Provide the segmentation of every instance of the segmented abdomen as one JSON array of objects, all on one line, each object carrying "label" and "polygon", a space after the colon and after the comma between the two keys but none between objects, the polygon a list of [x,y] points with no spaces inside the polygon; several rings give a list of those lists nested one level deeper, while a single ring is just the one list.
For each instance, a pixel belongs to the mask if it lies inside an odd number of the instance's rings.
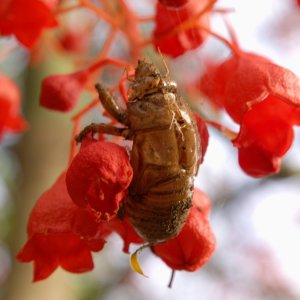
[{"label": "segmented abdomen", "polygon": [[133,131],[133,143],[131,155],[131,162],[134,176],[129,189],[129,194],[125,206],[126,213],[135,229],[143,239],[151,243],[161,242],[177,235],[185,222],[191,205],[195,176],[199,165],[199,137],[193,118],[185,102],[174,94],[155,94],[146,99],[131,104],[128,108],[130,127]]},{"label": "segmented abdomen", "polygon": [[159,183],[145,194],[141,194],[129,195],[126,205],[126,211],[130,219],[132,224],[142,238],[151,243],[157,243],[176,236],[178,234],[186,220],[190,208],[193,189],[193,182],[184,174],[180,174],[175,178],[170,178],[168,182],[164,183]]}]

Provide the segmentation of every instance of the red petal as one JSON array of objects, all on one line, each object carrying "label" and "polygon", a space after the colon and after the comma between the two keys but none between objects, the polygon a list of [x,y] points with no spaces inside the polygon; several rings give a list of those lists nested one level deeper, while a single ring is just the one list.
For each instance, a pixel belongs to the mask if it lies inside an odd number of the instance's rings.
[{"label": "red petal", "polygon": [[40,97],[40,105],[46,108],[61,111],[68,111],[74,108],[78,101],[81,93],[88,80],[89,76],[89,72],[85,70],[74,73],[63,75],[52,75],[45,78],[42,82],[41,92]]},{"label": "red petal", "polygon": [[183,22],[193,17],[193,16],[204,8],[208,1],[191,0],[186,5],[177,10],[171,9],[158,2],[156,6],[155,27],[153,34],[153,38],[155,42],[155,47],[159,49],[162,53],[167,54],[173,57],[176,57],[184,53],[189,50],[194,49],[201,45],[208,35],[207,33],[201,30],[201,24],[202,25],[209,29],[209,15],[206,13],[197,20],[192,28],[184,30],[172,35],[168,35],[174,28]]},{"label": "red petal", "polygon": [[54,260],[53,257],[48,258],[44,258],[43,256],[36,255],[36,257],[34,261],[34,271],[33,282],[34,282],[45,279],[46,278],[50,276],[55,270],[58,266],[58,264],[57,260]]},{"label": "red petal", "polygon": [[34,262],[34,276],[33,281],[41,280],[46,278],[52,274],[58,266],[58,262],[55,254],[49,257],[49,255],[45,255],[43,247],[40,246],[38,242],[39,236],[43,235],[36,235],[29,239],[23,248],[18,254],[16,258],[21,262],[25,262],[25,263],[29,262],[33,260]]},{"label": "red petal", "polygon": [[32,0],[12,0],[10,1],[6,1],[4,5],[0,7],[0,31],[3,35],[7,35],[14,34],[21,43],[30,48],[36,43],[42,32],[45,28],[49,28],[57,26],[52,9],[46,4],[42,1]]},{"label": "red petal", "polygon": [[17,258],[22,262],[34,261],[35,271],[34,280],[40,280],[49,276],[59,265],[69,271],[77,273],[86,271],[93,268],[93,264],[91,251],[100,251],[106,242],[102,239],[107,236],[110,231],[94,222],[87,212],[79,208],[73,203],[68,194],[65,183],[65,173],[63,173],[51,188],[42,195],[31,212],[28,228],[29,239],[22,250],[18,254]]},{"label": "red petal", "polygon": [[275,64],[269,63],[266,67],[269,75],[267,85],[269,90],[272,95],[284,101],[288,104],[292,106],[300,107],[300,81],[298,77],[294,73],[287,69],[279,66]]},{"label": "red petal", "polygon": [[242,169],[249,175],[254,177],[258,177],[269,176],[278,173],[280,166],[281,161],[280,157],[272,156],[268,153],[264,152],[261,148],[259,148],[253,143],[251,146],[243,148],[239,148],[239,163]]},{"label": "red petal", "polygon": [[27,243],[23,249],[20,252],[17,257],[21,262],[28,262],[34,259],[34,281],[43,279],[51,275],[59,265],[66,270],[75,273],[85,272],[93,269],[93,263],[90,251],[86,246],[83,240],[78,236],[70,234],[54,234],[50,235],[42,234],[35,234]]},{"label": "red petal", "polygon": [[115,231],[120,235],[124,242],[124,245],[123,250],[125,253],[129,253],[129,247],[131,243],[133,243],[140,244],[144,242],[142,238],[138,236],[132,225],[130,223],[127,217],[122,220],[121,220],[117,217],[114,218],[106,225],[110,228]]},{"label": "red petal", "polygon": [[227,81],[224,92],[224,102],[225,108],[231,117],[238,123],[240,123],[245,113],[254,105],[262,101],[269,96],[269,92],[265,84],[266,76],[266,71],[265,66],[266,60],[259,56],[244,53],[240,56],[233,56],[225,62],[223,67],[231,70],[231,73],[227,79]]},{"label": "red petal", "polygon": [[[253,143],[264,151],[272,156],[283,156],[289,149],[293,141],[294,135],[292,127],[295,120],[296,108],[290,106],[280,100],[271,97],[256,105],[249,111],[245,114],[238,137],[233,142],[236,147],[247,147]],[[300,110],[297,114],[300,115]]]},{"label": "red petal", "polygon": [[195,201],[195,197],[203,197],[198,192],[194,194],[193,201],[194,205],[191,210],[187,221],[182,230],[177,237],[169,240],[162,244],[158,244],[152,247],[153,252],[157,255],[172,269],[177,270],[195,271],[204,265],[208,261],[215,249],[215,237],[211,229],[208,221],[204,213],[207,202],[207,197],[205,196],[206,200],[203,201],[205,207],[201,208],[201,201]]},{"label": "red petal", "polygon": [[197,208],[199,212],[203,215],[204,218],[208,218],[211,208],[210,200],[206,194],[204,192],[197,188],[195,188],[193,194],[193,207]]},{"label": "red petal", "polygon": [[200,138],[200,158],[201,156],[200,163],[202,163],[203,162],[206,151],[208,146],[209,136],[208,130],[206,124],[203,120],[198,114],[194,113]]},{"label": "red petal", "polygon": [[220,66],[208,63],[206,70],[203,76],[195,84],[197,88],[209,98],[213,105],[220,109],[224,107],[223,103],[224,99],[224,93],[225,85],[227,81],[228,75],[229,70],[226,69],[227,64],[223,64]]},{"label": "red petal", "polygon": [[98,219],[107,220],[114,216],[118,210],[120,201],[124,198],[128,187],[131,181],[133,173],[126,150],[122,147],[116,144],[108,142],[96,141],[81,148],[80,152],[73,160],[67,172],[66,181],[69,193],[73,201],[78,205],[82,207],[89,207],[91,212]]},{"label": "red petal", "polygon": [[58,241],[62,246],[60,250],[59,263],[61,267],[68,271],[75,273],[79,273],[86,272],[93,269],[94,264],[92,259],[91,250],[85,245],[84,241],[80,240],[80,237],[76,236],[72,236],[68,239],[65,239],[64,243],[59,239]]}]

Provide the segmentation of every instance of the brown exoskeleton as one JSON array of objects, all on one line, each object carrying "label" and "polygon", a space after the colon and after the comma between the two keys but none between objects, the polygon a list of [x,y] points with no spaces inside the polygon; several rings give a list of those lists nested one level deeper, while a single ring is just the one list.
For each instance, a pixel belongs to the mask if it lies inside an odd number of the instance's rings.
[{"label": "brown exoskeleton", "polygon": [[121,128],[114,127],[106,124],[92,124],[86,127],[76,138],[77,142],[81,142],[87,134],[96,132],[120,136],[133,140],[131,155],[131,163],[134,173],[125,204],[125,213],[140,236],[151,244],[157,243],[174,237],[178,234],[186,220],[190,208],[194,185],[194,177],[197,172],[200,160],[199,149],[200,145],[197,127],[189,107],[181,97],[177,95],[177,86],[175,82],[169,79],[167,75],[162,75],[153,64],[145,61],[139,61],[135,72],[135,76],[129,87],[127,109],[126,111],[119,107],[108,90],[101,84],[96,85],[101,103],[110,115],[127,127]]}]

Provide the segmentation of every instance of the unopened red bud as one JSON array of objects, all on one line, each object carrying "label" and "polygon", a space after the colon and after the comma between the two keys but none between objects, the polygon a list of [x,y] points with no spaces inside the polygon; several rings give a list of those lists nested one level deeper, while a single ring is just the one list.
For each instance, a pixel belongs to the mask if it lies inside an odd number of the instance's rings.
[{"label": "unopened red bud", "polygon": [[66,51],[74,53],[83,53],[88,49],[90,37],[87,33],[82,30],[77,31],[73,30],[70,30],[66,32],[60,37],[60,42],[62,46]]},{"label": "unopened red bud", "polygon": [[40,105],[46,108],[66,112],[64,111],[69,111],[74,108],[78,101],[81,93],[83,90],[88,80],[90,73],[86,70],[75,72],[76,73],[66,74],[52,75],[45,78],[42,83],[40,98]]}]

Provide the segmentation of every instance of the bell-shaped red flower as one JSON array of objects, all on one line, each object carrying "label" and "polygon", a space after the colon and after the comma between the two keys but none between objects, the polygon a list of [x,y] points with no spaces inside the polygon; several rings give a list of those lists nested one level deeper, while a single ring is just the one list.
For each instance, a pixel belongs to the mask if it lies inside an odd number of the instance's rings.
[{"label": "bell-shaped red flower", "polygon": [[212,231],[209,223],[208,216],[210,209],[210,202],[208,198],[204,193],[197,189],[195,189],[193,199],[193,207],[192,207],[187,220],[183,228],[178,236],[163,243],[155,245],[151,247],[152,251],[164,261],[168,266],[174,270],[178,270],[195,271],[203,266],[210,258],[215,249],[216,242],[215,237]]},{"label": "bell-shaped red flower", "polygon": [[183,6],[189,2],[191,0],[159,0],[160,3],[170,8],[179,8]]},{"label": "bell-shaped red flower", "polygon": [[[201,30],[201,25],[209,29],[209,13],[205,13],[193,21],[193,25],[186,29],[177,27],[183,23],[193,18],[196,14],[200,13],[209,2],[209,1],[190,0],[187,4],[182,7],[175,10],[164,5],[157,1],[155,20],[155,27],[153,33],[154,45],[164,54],[170,55],[172,57],[176,57],[181,55],[188,51],[196,48],[202,44],[208,35],[205,31]],[[178,29],[174,33],[174,28]]]},{"label": "bell-shaped red flower", "polygon": [[21,115],[21,96],[19,90],[14,81],[5,75],[0,73],[0,129],[0,142],[5,131],[15,133],[23,131],[27,127],[26,122]]},{"label": "bell-shaped red flower", "polygon": [[42,82],[40,98],[40,105],[46,108],[64,112],[69,111],[74,108],[78,101],[81,93],[83,90],[89,78],[90,73],[87,69],[73,73],[69,74],[65,74],[53,75],[46,77]]},{"label": "bell-shaped red flower", "polygon": [[25,46],[29,48],[32,48],[41,35],[44,29],[57,26],[57,21],[55,20],[53,10],[55,8],[49,5],[49,0],[1,0],[0,7],[0,34],[5,35],[15,35],[18,40]]},{"label": "bell-shaped red flower", "polygon": [[292,127],[299,124],[300,120],[300,82],[296,75],[290,71],[273,63],[264,57],[253,54],[239,51],[239,53],[232,56],[220,65],[213,68],[204,77],[204,82],[209,78],[211,86],[215,86],[215,90],[211,89],[206,89],[208,95],[214,99],[214,102],[221,103],[232,119],[240,125],[240,131],[236,139],[233,140],[233,144],[239,149],[239,162],[244,171],[250,175],[258,177],[272,174],[279,171],[281,158],[289,149],[293,140],[293,131]]},{"label": "bell-shaped red flower", "polygon": [[67,172],[66,178],[67,188],[72,199],[79,207],[87,207],[96,220],[108,220],[117,214],[120,202],[125,198],[127,190],[132,178],[133,172],[127,152],[124,148],[114,143],[110,142],[92,140],[82,144],[80,151],[73,160]]},{"label": "bell-shaped red flower", "polygon": [[107,228],[97,223],[92,219],[87,211],[81,209],[73,203],[67,191],[64,172],[57,180],[52,187],[41,196],[32,211],[30,217],[28,225],[28,240],[24,247],[17,255],[17,259],[22,262],[27,262],[34,261],[34,281],[43,279],[51,275],[55,269],[59,266],[68,271],[75,273],[87,272],[93,268],[92,251],[100,251],[103,247],[105,243],[104,239],[111,232]]}]

